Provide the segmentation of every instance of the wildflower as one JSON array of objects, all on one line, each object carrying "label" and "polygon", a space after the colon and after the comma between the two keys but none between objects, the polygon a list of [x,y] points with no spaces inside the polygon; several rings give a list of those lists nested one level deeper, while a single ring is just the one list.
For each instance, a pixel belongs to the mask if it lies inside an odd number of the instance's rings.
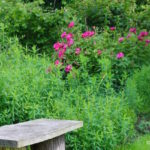
[{"label": "wildflower", "polygon": [[73,21],[69,23],[68,28],[71,28],[75,26],[73,25],[75,25]]},{"label": "wildflower", "polygon": [[139,41],[143,41],[143,37],[139,35],[138,38]]},{"label": "wildflower", "polygon": [[145,39],[146,45],[147,46],[148,46],[150,42],[150,40],[148,38],[146,41]]},{"label": "wildflower", "polygon": [[129,32],[130,31],[132,33],[136,34],[136,28],[130,28]]},{"label": "wildflower", "polygon": [[64,54],[64,50],[60,50],[58,53],[58,58],[61,59],[63,58]]},{"label": "wildflower", "polygon": [[57,66],[60,64],[59,60],[56,60],[55,63],[56,67]]},{"label": "wildflower", "polygon": [[139,36],[143,37],[148,36],[148,32],[146,31],[142,31],[142,33],[141,31]]},{"label": "wildflower", "polygon": [[68,46],[67,44],[63,44],[63,48],[66,52],[66,50]]},{"label": "wildflower", "polygon": [[91,37],[96,34],[95,33],[94,31],[87,31],[83,33],[82,34],[82,38],[86,38]]},{"label": "wildflower", "polygon": [[75,54],[78,55],[80,54],[81,49],[80,48],[76,48]]},{"label": "wildflower", "polygon": [[53,48],[57,51],[62,47],[62,43],[57,42],[57,44],[56,42],[53,46]]},{"label": "wildflower", "polygon": [[123,58],[124,57],[124,53],[123,52],[119,52],[116,57],[117,57],[117,59]]},{"label": "wildflower", "polygon": [[65,38],[67,35],[66,31],[65,33],[64,31],[61,35],[61,38]]},{"label": "wildflower", "polygon": [[66,39],[69,40],[72,38],[73,38],[73,34],[71,33],[70,33],[66,35]]},{"label": "wildflower", "polygon": [[67,41],[68,47],[72,46],[74,44],[74,40],[72,38]]},{"label": "wildflower", "polygon": [[133,35],[129,34],[128,33],[127,38],[129,38]]},{"label": "wildflower", "polygon": [[112,26],[114,27],[110,27],[111,32],[112,31],[116,30],[116,27]]},{"label": "wildflower", "polygon": [[100,51],[99,49],[97,52],[98,55],[101,55],[102,53],[101,49]]},{"label": "wildflower", "polygon": [[68,73],[72,70],[72,65],[67,65],[65,69],[65,72]]},{"label": "wildflower", "polygon": [[118,41],[121,43],[122,41],[123,43],[124,37],[121,37],[121,39],[120,37]]}]

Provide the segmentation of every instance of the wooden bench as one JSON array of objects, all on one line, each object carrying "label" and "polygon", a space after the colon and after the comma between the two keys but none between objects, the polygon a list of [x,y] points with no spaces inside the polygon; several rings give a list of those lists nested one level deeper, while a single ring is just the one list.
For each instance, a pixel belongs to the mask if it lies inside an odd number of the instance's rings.
[{"label": "wooden bench", "polygon": [[31,146],[31,150],[65,150],[65,139],[64,137],[65,133],[72,131],[79,128],[83,126],[83,122],[79,121],[61,120],[37,119],[39,120],[35,120],[17,124],[12,125],[8,125],[0,127],[0,150],[7,150],[7,148],[8,148],[12,150],[17,149],[22,150],[26,150],[27,148],[27,146]]}]

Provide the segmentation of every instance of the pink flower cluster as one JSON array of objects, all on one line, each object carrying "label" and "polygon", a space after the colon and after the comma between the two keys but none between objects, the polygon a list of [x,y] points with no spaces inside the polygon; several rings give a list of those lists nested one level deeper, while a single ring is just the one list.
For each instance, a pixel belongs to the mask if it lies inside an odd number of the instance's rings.
[{"label": "pink flower cluster", "polygon": [[82,38],[86,38],[91,37],[95,35],[95,32],[93,31],[87,31],[82,34]]}]

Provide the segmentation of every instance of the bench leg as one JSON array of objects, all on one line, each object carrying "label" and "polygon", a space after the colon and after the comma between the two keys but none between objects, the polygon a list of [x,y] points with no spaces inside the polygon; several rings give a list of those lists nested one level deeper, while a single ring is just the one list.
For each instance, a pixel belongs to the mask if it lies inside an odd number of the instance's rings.
[{"label": "bench leg", "polygon": [[65,140],[64,135],[57,137],[53,139],[39,143],[31,146],[31,150],[65,150]]}]

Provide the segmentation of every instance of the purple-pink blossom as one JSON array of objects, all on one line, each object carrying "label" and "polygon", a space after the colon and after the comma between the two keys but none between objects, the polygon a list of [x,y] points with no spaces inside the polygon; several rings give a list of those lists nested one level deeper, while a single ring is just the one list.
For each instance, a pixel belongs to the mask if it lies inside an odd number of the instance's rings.
[{"label": "purple-pink blossom", "polygon": [[136,34],[136,28],[130,28],[129,32],[130,31],[132,33]]},{"label": "purple-pink blossom", "polygon": [[59,51],[58,54],[58,58],[61,59],[63,58],[64,54],[65,51],[63,49]]},{"label": "purple-pink blossom", "polygon": [[68,73],[72,70],[72,65],[67,65],[65,69],[65,72]]},{"label": "purple-pink blossom", "polygon": [[138,38],[139,41],[143,41],[143,37],[139,35]]},{"label": "purple-pink blossom", "polygon": [[94,31],[87,31],[83,33],[82,34],[82,38],[86,38],[91,37],[96,34],[95,33]]},{"label": "purple-pink blossom", "polygon": [[53,47],[57,52],[63,45],[63,43],[58,42],[54,44]]},{"label": "purple-pink blossom", "polygon": [[123,52],[119,52],[116,57],[117,57],[117,59],[123,58],[124,57],[124,53]]},{"label": "purple-pink blossom", "polygon": [[74,44],[74,40],[71,38],[68,40],[67,41],[68,47],[70,47]]},{"label": "purple-pink blossom", "polygon": [[143,37],[148,36],[148,32],[146,31],[142,31],[142,33],[141,31],[139,36]]},{"label": "purple-pink blossom", "polygon": [[80,54],[81,48],[76,48],[75,54],[78,55]]},{"label": "purple-pink blossom", "polygon": [[66,31],[65,33],[64,31],[61,35],[61,38],[65,38],[67,35]]},{"label": "purple-pink blossom", "polygon": [[70,28],[74,27],[75,23],[73,21],[69,23],[68,28]]},{"label": "purple-pink blossom", "polygon": [[146,45],[147,46],[150,44],[150,40],[148,38],[146,41],[145,39]]},{"label": "purple-pink blossom", "polygon": [[100,51],[99,49],[97,52],[98,55],[101,55],[102,53],[101,49]]},{"label": "purple-pink blossom", "polygon": [[56,59],[55,64],[57,67],[60,63],[60,61],[58,60],[57,61]]},{"label": "purple-pink blossom", "polygon": [[112,31],[116,30],[116,27],[112,26],[113,27],[110,27],[111,32]]},{"label": "purple-pink blossom", "polygon": [[66,35],[66,39],[69,40],[72,38],[73,38],[73,34],[71,33],[70,33]]},{"label": "purple-pink blossom", "polygon": [[118,40],[120,43],[124,41],[124,37],[120,37]]},{"label": "purple-pink blossom", "polygon": [[132,35],[129,33],[127,36],[127,38],[130,38]]}]

